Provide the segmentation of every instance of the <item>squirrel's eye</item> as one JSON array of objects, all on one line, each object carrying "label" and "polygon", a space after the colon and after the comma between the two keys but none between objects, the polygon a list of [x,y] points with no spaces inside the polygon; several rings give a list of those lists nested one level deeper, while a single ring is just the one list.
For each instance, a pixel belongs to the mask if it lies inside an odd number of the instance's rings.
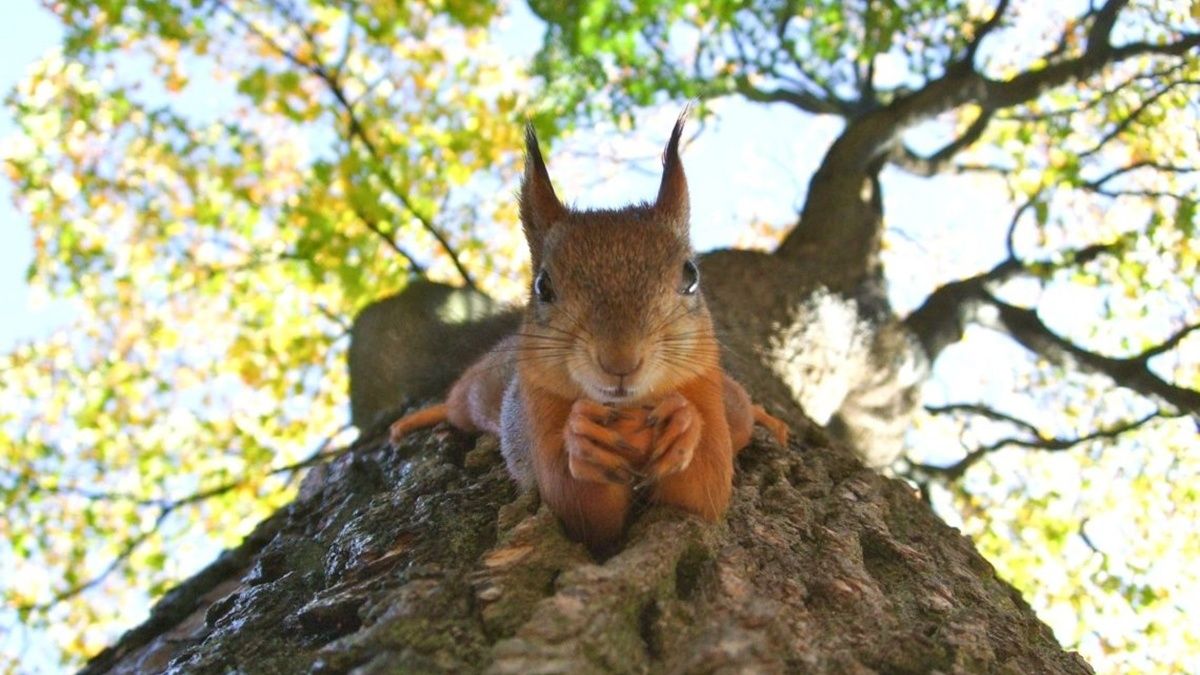
[{"label": "squirrel's eye", "polygon": [[547,271],[543,269],[539,271],[534,280],[533,287],[534,294],[540,302],[547,303],[553,302],[555,298],[555,294],[550,277]]},{"label": "squirrel's eye", "polygon": [[680,288],[680,293],[687,295],[692,295],[697,292],[699,283],[699,272],[696,265],[693,261],[689,260],[684,263],[682,273],[682,282]]}]

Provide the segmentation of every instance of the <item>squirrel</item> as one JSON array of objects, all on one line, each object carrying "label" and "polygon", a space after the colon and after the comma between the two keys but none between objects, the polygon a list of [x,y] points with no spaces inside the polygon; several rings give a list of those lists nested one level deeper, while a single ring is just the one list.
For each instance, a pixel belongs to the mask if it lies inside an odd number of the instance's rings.
[{"label": "squirrel", "polygon": [[734,455],[750,442],[754,422],[763,423],[782,444],[787,442],[788,426],[752,402],[744,388],[723,371],[712,321],[700,290],[700,275],[690,243],[689,195],[678,148],[687,112],[677,119],[663,156],[663,173],[656,201],[612,209],[576,210],[562,205],[555,193],[532,126],[526,126],[526,165],[519,193],[519,212],[533,267],[529,301],[519,330],[501,341],[456,380],[445,402],[402,417],[389,427],[393,444],[412,430],[446,421],[462,431],[498,434],[509,473],[523,488],[535,487],[571,536],[595,552],[608,549],[621,537],[636,494],[646,493],[650,502],[675,506],[714,522],[722,518],[731,497]]}]

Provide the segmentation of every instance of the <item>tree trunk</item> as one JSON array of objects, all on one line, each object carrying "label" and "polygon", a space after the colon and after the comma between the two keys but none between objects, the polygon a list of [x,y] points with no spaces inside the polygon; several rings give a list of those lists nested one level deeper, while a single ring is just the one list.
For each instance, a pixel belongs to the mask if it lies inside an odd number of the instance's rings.
[{"label": "tree trunk", "polygon": [[619,553],[601,562],[564,537],[556,519],[532,494],[517,494],[492,437],[471,438],[447,429],[414,434],[401,449],[389,449],[382,432],[403,407],[445,391],[457,372],[517,319],[480,298],[423,282],[365,312],[355,324],[351,358],[352,409],[359,428],[375,428],[333,463],[311,470],[296,501],[261,524],[245,543],[163,598],[145,623],[94,659],[84,672],[424,672],[575,673],[579,672],[1090,673],[1080,656],[1062,651],[1047,628],[961,534],[943,524],[905,484],[879,476],[856,459],[881,467],[893,459],[925,372],[921,347],[892,315],[883,292],[878,261],[881,205],[871,133],[861,132],[830,151],[818,173],[802,224],[775,254],[725,250],[704,257],[700,274],[731,372],[794,431],[790,447],[777,447],[762,431],[737,460],[734,498],[724,523],[713,526],[663,507],[637,512]]},{"label": "tree trunk", "polygon": [[599,562],[564,537],[554,516],[531,494],[519,494],[507,476],[493,436],[471,437],[444,428],[415,434],[400,449],[390,449],[380,432],[363,437],[350,452],[308,474],[295,502],[263,522],[246,541],[160,600],[148,621],[95,658],[83,672],[429,672],[562,673],[615,672],[747,672],[920,673],[929,672],[1090,673],[1078,654],[1064,652],[1014,589],[1001,580],[963,535],[943,524],[905,484],[875,474],[793,408],[780,411],[794,429],[790,447],[779,447],[761,430],[738,458],[735,495],[725,523],[713,526],[666,508],[649,508],[638,514],[619,553]]}]

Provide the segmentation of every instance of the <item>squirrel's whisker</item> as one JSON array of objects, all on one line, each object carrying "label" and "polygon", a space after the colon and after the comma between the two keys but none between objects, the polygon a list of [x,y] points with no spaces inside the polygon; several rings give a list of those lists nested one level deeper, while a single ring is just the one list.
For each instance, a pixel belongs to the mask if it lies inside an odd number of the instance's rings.
[{"label": "squirrel's whisker", "polygon": [[660,320],[647,332],[652,335],[658,332],[688,314],[691,310],[684,302],[680,301],[676,306],[676,308],[667,314],[664,318]]}]

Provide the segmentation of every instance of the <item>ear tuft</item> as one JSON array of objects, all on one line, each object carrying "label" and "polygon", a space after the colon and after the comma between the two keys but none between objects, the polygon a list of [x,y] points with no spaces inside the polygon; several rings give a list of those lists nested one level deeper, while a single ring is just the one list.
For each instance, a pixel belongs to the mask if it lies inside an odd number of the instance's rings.
[{"label": "ear tuft", "polygon": [[683,131],[690,109],[690,104],[682,112],[676,120],[672,133],[663,154],[663,173],[659,190],[655,205],[655,209],[674,226],[687,230],[689,215],[689,197],[686,177],[679,154],[679,147]]},{"label": "ear tuft", "polygon": [[529,246],[535,272],[539,267],[544,236],[554,224],[565,217],[566,211],[555,194],[539,145],[533,125],[527,122],[525,130],[526,151],[525,156],[525,170],[520,189],[519,200],[520,217],[525,235]]}]

